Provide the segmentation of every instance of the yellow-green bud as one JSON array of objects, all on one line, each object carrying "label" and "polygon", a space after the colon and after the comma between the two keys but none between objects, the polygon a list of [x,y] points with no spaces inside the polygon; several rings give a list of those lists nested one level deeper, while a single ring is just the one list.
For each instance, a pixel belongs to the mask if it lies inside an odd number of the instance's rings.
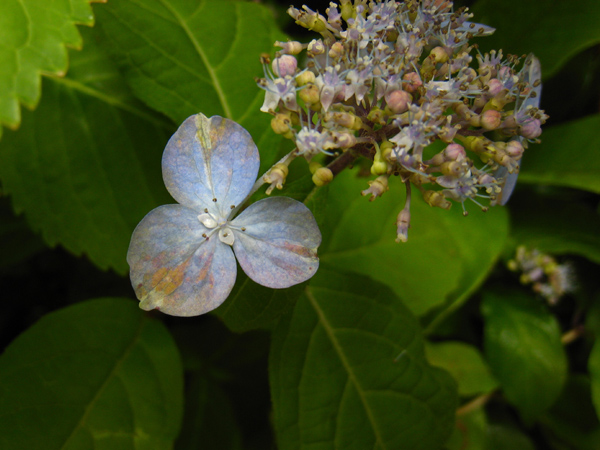
[{"label": "yellow-green bud", "polygon": [[302,89],[298,90],[298,96],[304,103],[308,105],[312,105],[318,103],[320,99],[319,89],[314,83],[309,83]]},{"label": "yellow-green bud", "polygon": [[440,171],[445,175],[455,176],[459,176],[461,174],[462,170],[462,164],[456,161],[452,161],[450,162],[444,162],[440,167]]},{"label": "yellow-green bud", "polygon": [[335,112],[332,116],[333,121],[337,124],[349,129],[355,130],[359,130],[362,126],[362,122],[360,118],[351,113],[345,112]]},{"label": "yellow-green bud", "polygon": [[296,82],[298,86],[303,86],[309,83],[314,83],[315,79],[315,77],[314,73],[309,70],[306,70],[301,73],[295,77]]},{"label": "yellow-green bud", "polygon": [[346,3],[341,5],[341,14],[342,18],[346,21],[348,21],[348,20],[356,17],[356,11],[353,5],[349,3]]},{"label": "yellow-green bud", "polygon": [[325,167],[321,167],[315,171],[313,175],[312,180],[316,186],[321,187],[329,183],[333,180],[333,174],[330,169]]},{"label": "yellow-green bud", "polygon": [[313,175],[320,167],[321,169],[322,165],[316,161],[313,161],[309,163],[309,170]]},{"label": "yellow-green bud", "polygon": [[469,150],[475,152],[479,152],[483,151],[490,142],[489,140],[483,137],[477,136],[469,136],[464,139],[464,146]]},{"label": "yellow-green bud", "polygon": [[288,133],[291,129],[291,121],[290,116],[286,114],[278,113],[271,120],[271,126],[273,130],[276,134],[284,134]]},{"label": "yellow-green bud", "polygon": [[430,51],[430,55],[434,58],[432,59],[437,63],[445,63],[449,58],[448,54],[444,48],[439,46],[434,48]]},{"label": "yellow-green bud", "polygon": [[383,175],[387,173],[388,169],[388,165],[386,162],[382,161],[374,161],[371,167],[370,172],[374,175]]},{"label": "yellow-green bud", "polygon": [[344,53],[344,48],[342,43],[338,41],[331,46],[329,53],[330,57],[335,60],[339,59]]},{"label": "yellow-green bud", "polygon": [[423,195],[424,200],[432,207],[439,207],[443,209],[450,209],[451,204],[440,192],[431,190],[426,190]]},{"label": "yellow-green bud", "polygon": [[376,124],[383,125],[385,124],[384,113],[380,108],[376,107],[375,107],[368,113],[367,118],[368,120]]}]

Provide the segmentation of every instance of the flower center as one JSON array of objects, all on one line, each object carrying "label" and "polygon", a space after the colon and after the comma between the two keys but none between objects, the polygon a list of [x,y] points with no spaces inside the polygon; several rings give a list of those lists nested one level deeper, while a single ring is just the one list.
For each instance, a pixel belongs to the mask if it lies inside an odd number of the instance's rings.
[{"label": "flower center", "polygon": [[233,232],[229,227],[226,219],[219,220],[209,213],[204,213],[199,215],[198,216],[198,220],[207,228],[208,228],[214,231],[210,233],[212,234],[218,227],[218,234],[220,241],[228,245],[232,246],[234,242],[235,238]]}]

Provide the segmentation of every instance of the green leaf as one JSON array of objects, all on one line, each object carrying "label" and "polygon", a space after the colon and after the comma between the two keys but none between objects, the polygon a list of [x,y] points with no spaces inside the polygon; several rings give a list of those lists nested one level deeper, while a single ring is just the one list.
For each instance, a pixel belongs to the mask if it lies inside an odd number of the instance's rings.
[{"label": "green leaf", "polygon": [[16,217],[13,213],[7,199],[0,198],[0,246],[3,250],[0,254],[0,269],[14,265],[23,261],[29,257],[45,248],[44,242],[37,236],[33,234],[22,217]]},{"label": "green leaf", "polygon": [[533,147],[523,156],[522,167],[519,176],[519,181],[528,183],[553,185],[577,188],[596,193],[600,193],[600,178],[598,174],[600,170],[600,154],[597,150],[600,145],[600,138],[597,131],[600,126],[600,113],[577,120],[545,129],[542,138],[542,144]]},{"label": "green leaf", "polygon": [[0,358],[0,448],[20,450],[59,448],[64,450],[107,449],[170,449],[179,430],[182,407],[182,371],[178,352],[170,335],[161,323],[142,313],[134,302],[127,299],[106,298],[80,303],[45,316],[11,344]]},{"label": "green leaf", "polygon": [[273,335],[270,360],[270,375],[275,427],[280,448],[285,449],[388,449],[439,449],[450,434],[457,400],[455,383],[446,372],[429,366],[424,356],[423,342],[417,320],[388,288],[359,275],[346,275],[321,267],[292,313],[283,317]]},{"label": "green leaf", "polygon": [[485,292],[482,304],[482,312],[485,318],[484,341],[485,355],[494,375],[500,383],[508,401],[517,407],[523,419],[528,422],[537,417],[552,405],[559,395],[565,382],[567,371],[567,362],[565,352],[561,342],[561,332],[556,318],[546,310],[543,304],[534,298],[517,291],[504,291],[502,292]]},{"label": "green leaf", "polygon": [[47,3],[36,0],[3,0],[0,5],[0,68],[0,124],[15,128],[19,126],[21,120],[19,102],[31,109],[35,108],[40,98],[40,82],[41,74],[62,76],[67,72],[68,61],[66,47],[81,48],[82,39],[75,24],[93,25],[94,19],[89,3],[102,0],[71,0]]},{"label": "green leaf", "polygon": [[488,450],[486,436],[486,431],[488,427],[486,415],[482,408],[478,408],[456,417],[456,424],[453,433],[445,448],[447,450]]},{"label": "green leaf", "polygon": [[291,309],[303,290],[304,284],[299,285],[286,289],[271,289],[258,284],[245,275],[242,271],[238,271],[236,282],[232,291],[226,301],[213,312],[223,320],[229,329],[235,332],[243,332],[254,329],[266,327],[283,314]]},{"label": "green leaf", "polygon": [[447,450],[536,450],[536,448],[529,438],[513,424],[507,421],[497,422],[489,422],[483,408],[482,407],[457,416],[457,425],[454,433],[447,446]]},{"label": "green leaf", "polygon": [[208,117],[218,115],[235,120],[250,132],[261,151],[262,160],[268,159],[264,151],[276,152],[280,138],[270,128],[270,116],[259,111],[264,98],[264,91],[257,87],[254,77],[263,75],[259,59],[261,52],[272,52],[274,40],[281,38],[270,10],[253,2],[238,2],[218,0],[190,1],[174,0],[146,0],[142,2],[127,1],[111,2],[97,9],[98,25],[105,34],[103,41],[115,58],[136,96],[158,111],[165,113],[179,124],[188,116],[201,112]]},{"label": "green leaf", "polygon": [[553,444],[553,448],[560,449],[597,450],[600,439],[600,424],[591,401],[590,382],[586,375],[580,374],[573,374],[569,378],[559,399],[545,415],[539,419],[543,433],[547,437],[547,441]]},{"label": "green leaf", "polygon": [[396,244],[396,219],[404,203],[404,187],[395,177],[390,180],[390,191],[374,202],[370,202],[359,193],[367,187],[367,178],[357,178],[354,173],[347,171],[338,176],[330,186],[328,211],[324,233],[322,260],[344,271],[350,270],[366,275],[389,286],[399,296],[415,314],[422,315],[433,307],[446,303],[450,307],[454,307],[466,299],[484,280],[502,251],[508,232],[507,212],[502,208],[493,208],[484,214],[474,205],[468,217],[464,217],[458,203],[449,211],[429,207],[420,197],[419,192],[413,192],[414,198],[411,205],[411,226],[407,243]]},{"label": "green leaf", "polygon": [[569,253],[582,255],[597,263],[600,263],[600,215],[583,203],[557,199],[544,198],[540,197],[533,199],[529,196],[517,196],[511,203],[512,223],[512,234],[517,244],[523,244],[531,248],[536,248],[544,252],[557,255]]},{"label": "green leaf", "polygon": [[474,15],[473,21],[496,27],[496,32],[491,36],[476,40],[485,49],[503,49],[504,53],[521,54],[534,53],[541,61],[544,77],[552,75],[571,58],[579,52],[600,42],[600,30],[597,25],[600,20],[600,4],[595,0],[580,0],[576,4],[567,2],[557,2],[550,0],[529,1],[513,0],[480,0],[471,8]]},{"label": "green leaf", "polygon": [[536,448],[529,437],[517,428],[506,424],[489,424],[487,431],[487,446],[481,449],[484,450],[536,450]]},{"label": "green leaf", "polygon": [[596,338],[595,342],[590,353],[588,363],[588,367],[590,375],[592,399],[596,412],[597,416],[600,417],[600,339]]},{"label": "green leaf", "polygon": [[449,342],[434,343],[426,342],[426,350],[427,358],[432,365],[446,369],[454,378],[458,384],[458,393],[463,396],[468,396],[487,393],[497,388],[498,383],[492,376],[488,366],[484,361],[478,349],[470,345],[460,342]]},{"label": "green leaf", "polygon": [[186,377],[186,406],[182,431],[177,439],[175,447],[178,450],[242,450],[241,435],[230,400],[217,383],[200,374],[193,374]]},{"label": "green leaf", "polygon": [[160,170],[161,155],[171,130],[169,124],[149,113],[131,96],[126,85],[108,59],[94,44],[90,30],[84,30],[88,43],[83,52],[72,52],[72,69],[67,78],[44,80],[44,96],[37,111],[24,114],[20,132],[7,132],[0,146],[0,177],[6,191],[12,194],[14,207],[19,212],[24,211],[33,231],[40,231],[50,246],[61,244],[75,254],[86,253],[94,263],[102,269],[113,268],[122,274],[128,270],[125,257],[133,229],[146,213],[160,204],[172,202],[164,187]]}]

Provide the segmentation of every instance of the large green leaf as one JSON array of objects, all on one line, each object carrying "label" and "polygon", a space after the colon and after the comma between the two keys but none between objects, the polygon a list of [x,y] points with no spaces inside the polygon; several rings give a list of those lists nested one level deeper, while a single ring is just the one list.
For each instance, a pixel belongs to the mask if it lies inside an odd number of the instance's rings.
[{"label": "large green leaf", "polygon": [[600,29],[597,24],[600,20],[600,3],[595,0],[580,0],[575,3],[546,0],[523,1],[519,0],[478,0],[471,9],[475,16],[474,21],[495,27],[496,31],[492,36],[476,40],[486,50],[490,48],[503,49],[505,53],[520,54],[534,53],[541,61],[544,77],[549,76],[554,73],[572,57],[582,50],[600,42]]},{"label": "large green leaf", "polygon": [[600,339],[596,338],[596,340],[593,346],[589,356],[588,366],[590,375],[592,399],[596,412],[597,416],[600,417]]},{"label": "large green leaf", "polygon": [[455,383],[447,373],[428,365],[424,355],[423,342],[416,318],[387,287],[357,275],[346,275],[321,267],[292,313],[284,316],[274,333],[270,361],[270,375],[275,425],[280,449],[304,449],[415,449],[431,450],[440,449],[452,429],[457,399]]},{"label": "large green leaf", "polygon": [[127,299],[106,298],[80,303],[46,316],[15,340],[0,358],[0,448],[15,450],[50,449],[170,449],[180,427],[182,407],[182,371],[178,352],[167,330],[160,323],[141,312],[135,303]]},{"label": "large green leaf", "polygon": [[240,270],[237,275],[236,283],[231,293],[227,299],[214,313],[221,318],[231,331],[242,332],[268,326],[280,316],[291,309],[303,290],[304,284],[281,290],[268,288],[257,284],[249,278]]},{"label": "large green leaf", "polygon": [[511,423],[499,422],[488,422],[484,408],[478,408],[457,416],[457,424],[452,437],[449,441],[446,450],[536,450],[536,448],[528,436]]},{"label": "large green leaf", "polygon": [[263,75],[259,59],[262,52],[272,52],[274,40],[281,39],[271,12],[265,7],[252,2],[239,2],[219,0],[188,1],[184,0],[122,0],[108,3],[97,9],[98,25],[104,32],[106,45],[110,50],[136,95],[156,110],[164,113],[179,123],[189,116],[201,112],[208,117],[218,115],[235,120],[247,129],[257,143],[263,159],[267,159],[265,151],[275,152],[280,138],[270,130],[270,116],[259,111],[265,92],[257,87],[254,77]]},{"label": "large green leaf", "polygon": [[459,395],[466,396],[488,393],[497,387],[498,383],[492,376],[488,366],[483,359],[478,349],[465,343],[454,341],[448,341],[437,343],[427,343],[426,350],[427,358],[432,365],[440,367],[448,371],[457,381]]},{"label": "large green leaf", "polygon": [[242,450],[241,435],[230,400],[217,383],[198,373],[186,375],[186,397],[184,419],[181,433],[177,439],[175,449],[180,450]]},{"label": "large green leaf", "polygon": [[542,138],[542,144],[534,146],[524,155],[519,180],[526,183],[545,184],[578,188],[600,194],[600,151],[600,138],[597,132],[600,126],[600,113],[581,119],[545,129]]},{"label": "large green leaf", "polygon": [[543,304],[533,297],[523,294],[519,291],[485,292],[481,310],[485,318],[484,343],[486,358],[496,378],[500,383],[508,401],[517,407],[525,421],[529,422],[550,407],[558,397],[563,387],[567,372],[567,362],[565,352],[561,342],[561,332],[556,318],[546,310]]},{"label": "large green leaf", "polygon": [[474,204],[470,209],[469,217],[463,217],[459,203],[449,211],[429,207],[415,191],[411,207],[411,226],[407,243],[395,244],[396,218],[404,203],[403,187],[397,178],[390,179],[390,191],[374,202],[370,202],[359,193],[367,187],[367,178],[356,178],[353,172],[346,171],[338,176],[330,186],[328,218],[324,232],[328,241],[322,253],[322,260],[342,270],[359,272],[388,285],[407,305],[415,314],[420,315],[441,304],[456,305],[466,298],[485,279],[503,248],[508,232],[508,221],[506,211],[501,208],[493,208],[484,214]]},{"label": "large green leaf", "polygon": [[32,109],[37,105],[41,94],[40,78],[42,73],[60,76],[66,74],[68,63],[66,46],[81,49],[82,39],[75,24],[93,25],[94,19],[89,3],[102,0],[68,0],[48,2],[41,0],[3,0],[0,4],[0,75],[0,124],[14,128],[18,127],[21,119],[19,102]]},{"label": "large green leaf", "polygon": [[488,450],[486,438],[486,432],[488,425],[486,415],[482,408],[478,408],[456,417],[456,425],[452,435],[446,445],[445,450]]},{"label": "large green leaf", "polygon": [[596,263],[600,263],[600,214],[581,202],[577,202],[539,197],[523,196],[517,196],[511,205],[512,221],[512,234],[516,243],[525,245],[531,248],[536,248],[544,252],[554,254],[563,254],[567,253],[583,255]]},{"label": "large green leaf", "polygon": [[23,261],[37,252],[45,248],[44,242],[37,236],[33,234],[23,218],[14,215],[7,199],[0,199],[0,248],[4,249],[0,255],[0,268],[5,268]]},{"label": "large green leaf", "polygon": [[0,146],[0,177],[6,191],[12,194],[14,207],[19,212],[24,211],[32,229],[39,231],[50,245],[62,244],[75,254],[86,253],[95,264],[104,269],[111,267],[123,274],[127,269],[125,258],[132,231],[145,214],[161,203],[173,202],[164,189],[160,169],[161,154],[170,134],[170,124],[150,114],[131,95],[127,87],[110,61],[94,44],[90,30],[86,30],[86,46],[83,52],[72,52],[72,69],[66,78],[44,80],[44,96],[37,111],[24,113],[21,131],[7,132]]},{"label": "large green leaf", "polygon": [[590,386],[590,380],[584,374],[572,374],[567,381],[564,389],[559,398],[549,411],[541,417],[539,421],[543,434],[547,436],[547,441],[552,444],[552,448],[559,450],[567,449],[588,450],[598,450],[600,441],[600,424],[591,401]]}]

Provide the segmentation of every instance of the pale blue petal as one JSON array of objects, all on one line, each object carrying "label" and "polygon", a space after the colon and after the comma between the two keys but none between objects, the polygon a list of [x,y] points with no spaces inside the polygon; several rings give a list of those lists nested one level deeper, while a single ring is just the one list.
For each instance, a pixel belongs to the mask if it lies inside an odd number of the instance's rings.
[{"label": "pale blue petal", "polygon": [[217,308],[228,296],[235,282],[237,268],[231,248],[220,241],[217,233],[209,234],[215,230],[206,229],[199,221],[197,212],[180,205],[165,205],[151,211],[140,223],[133,233],[127,256],[127,260],[130,266],[130,278],[137,296],[140,300],[140,307],[145,310],[158,309],[164,313],[176,316],[193,316],[202,314]]},{"label": "pale blue petal", "polygon": [[495,178],[501,178],[505,177],[502,186],[502,190],[500,194],[497,198],[492,204],[506,205],[512,194],[516,185],[518,177],[518,172],[512,173],[508,173],[508,170],[504,167],[500,166],[494,173]]},{"label": "pale blue petal", "polygon": [[[542,86],[541,79],[541,66],[538,58],[531,54],[529,54],[526,59],[521,77],[521,81],[532,86],[533,95],[530,95],[524,99],[518,98],[516,108],[517,112],[525,111],[529,107],[538,108],[540,103]],[[497,178],[506,177],[502,187],[502,191],[500,195],[493,204],[505,205],[508,201],[516,185],[518,177],[518,170],[514,173],[509,173],[505,167],[499,167],[493,175]],[[515,137],[522,143],[524,139],[520,136]],[[533,85],[536,81],[540,81],[537,86]]]},{"label": "pale blue petal", "polygon": [[312,277],[318,268],[317,248],[321,241],[321,234],[311,211],[302,203],[286,197],[274,197],[261,200],[251,205],[230,223],[235,235],[233,248],[240,265],[247,275],[257,283],[272,288],[285,288],[302,282]]},{"label": "pale blue petal", "polygon": [[[541,79],[541,65],[538,58],[531,54],[529,54],[525,61],[523,71],[521,75],[521,81],[531,86],[534,94],[527,97],[524,100],[519,97],[516,103],[516,111],[524,111],[529,107],[533,107],[538,108],[540,103],[542,86]],[[536,81],[539,81],[536,87],[534,84]]]},{"label": "pale blue petal", "polygon": [[176,201],[198,211],[206,209],[216,217],[226,219],[232,210],[231,205],[238,206],[246,197],[255,182],[259,167],[259,158],[258,151],[248,132],[235,122],[215,115],[209,119],[200,114],[187,118],[168,142],[163,155],[162,163],[163,177],[168,190]]}]

